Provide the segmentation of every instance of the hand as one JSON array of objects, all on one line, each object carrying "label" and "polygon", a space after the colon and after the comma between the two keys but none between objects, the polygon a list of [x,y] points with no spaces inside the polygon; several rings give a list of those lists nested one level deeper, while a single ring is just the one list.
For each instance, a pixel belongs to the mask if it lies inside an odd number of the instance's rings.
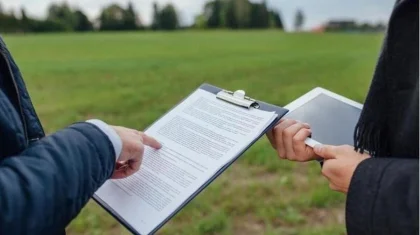
[{"label": "hand", "polygon": [[304,142],[306,138],[310,136],[312,132],[311,132],[309,124],[305,123],[301,123],[297,121],[289,119],[282,119],[272,130],[267,133],[267,136],[270,142],[273,147],[277,152],[280,158],[295,161],[304,162],[316,159],[317,157],[312,148],[308,146]]},{"label": "hand", "polygon": [[118,179],[125,178],[137,172],[140,168],[141,162],[142,162],[145,145],[158,149],[161,148],[161,144],[153,138],[139,131],[123,127],[111,126],[117,133],[120,137],[122,141],[122,150],[120,155],[117,161],[116,168],[111,178],[114,179]]},{"label": "hand", "polygon": [[367,154],[362,154],[355,151],[353,147],[347,145],[341,146],[317,145],[314,149],[315,153],[319,156],[325,159],[322,170],[322,174],[327,178],[330,183],[329,185],[332,190],[341,192],[347,194],[351,180],[356,169],[359,164],[364,160],[371,157]]}]

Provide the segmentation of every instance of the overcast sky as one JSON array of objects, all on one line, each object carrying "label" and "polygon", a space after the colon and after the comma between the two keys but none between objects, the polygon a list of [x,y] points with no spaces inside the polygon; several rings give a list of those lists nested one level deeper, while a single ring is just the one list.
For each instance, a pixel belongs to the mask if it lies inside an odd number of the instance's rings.
[{"label": "overcast sky", "polygon": [[[267,0],[269,7],[281,11],[286,29],[290,29],[293,23],[294,14],[297,8],[302,8],[306,16],[305,27],[307,29],[315,27],[323,23],[329,19],[346,19],[351,18],[360,21],[377,22],[382,21],[386,23],[392,10],[395,0],[298,0]],[[12,8],[17,10],[24,5],[28,15],[39,17],[45,16],[47,7],[51,2],[62,2],[57,0],[0,0],[4,8],[8,10]],[[181,16],[181,22],[184,24],[189,24],[193,22],[194,16],[198,14],[202,11],[204,4],[207,0],[155,0],[160,4],[171,2],[175,5]],[[95,19],[99,14],[101,8],[111,3],[118,3],[126,7],[129,0],[66,0],[71,6],[80,7],[91,19]],[[153,0],[132,0],[143,23],[149,24],[151,20]],[[251,0],[257,3],[258,0]]]}]

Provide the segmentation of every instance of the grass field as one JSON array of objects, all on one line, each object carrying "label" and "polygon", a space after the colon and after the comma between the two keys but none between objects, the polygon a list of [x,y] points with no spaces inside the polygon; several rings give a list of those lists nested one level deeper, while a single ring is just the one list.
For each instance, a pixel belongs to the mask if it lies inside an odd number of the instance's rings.
[{"label": "grass field", "polygon": [[[226,32],[186,32],[172,33],[134,33],[70,35],[6,36],[5,40],[21,69],[38,112],[46,130],[50,133],[73,122],[94,117],[101,118],[109,123],[143,129],[151,123],[203,82],[209,83],[228,89],[244,89],[250,95],[277,105],[284,105],[316,86],[321,86],[361,102],[365,97],[380,47],[382,35],[330,34],[287,34],[274,31]],[[344,196],[329,189],[325,179],[320,174],[320,166],[316,163],[302,164],[279,160],[264,137],[258,142],[228,170],[166,225],[158,234],[265,234],[304,235],[345,234],[344,217]],[[67,230],[69,235],[84,234],[129,234],[126,230],[92,201],[71,224]]]}]

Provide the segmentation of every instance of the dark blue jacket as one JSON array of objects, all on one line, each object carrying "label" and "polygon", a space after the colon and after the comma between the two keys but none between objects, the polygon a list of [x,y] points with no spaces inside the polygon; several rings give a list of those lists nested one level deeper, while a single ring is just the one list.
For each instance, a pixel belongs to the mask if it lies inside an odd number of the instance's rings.
[{"label": "dark blue jacket", "polygon": [[40,122],[36,114],[18,68],[0,37],[0,191],[0,234],[62,234],[69,223],[80,211],[99,187],[109,178],[113,171],[115,162],[115,154],[112,144],[106,135],[95,126],[88,123],[77,123],[48,136],[45,136]]}]

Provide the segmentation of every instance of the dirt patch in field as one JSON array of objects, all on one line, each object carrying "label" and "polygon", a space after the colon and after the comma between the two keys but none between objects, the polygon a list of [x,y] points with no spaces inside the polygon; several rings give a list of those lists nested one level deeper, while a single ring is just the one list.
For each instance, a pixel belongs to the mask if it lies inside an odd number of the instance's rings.
[{"label": "dirt patch in field", "polygon": [[242,217],[235,218],[233,226],[233,233],[236,234],[251,234],[255,235],[264,234],[266,227],[263,221],[258,221],[258,219],[254,216],[250,214]]},{"label": "dirt patch in field", "polygon": [[344,206],[325,209],[310,209],[306,211],[304,211],[304,213],[311,225],[316,226],[322,226],[326,224],[345,224],[345,216],[344,205],[342,205]]}]

